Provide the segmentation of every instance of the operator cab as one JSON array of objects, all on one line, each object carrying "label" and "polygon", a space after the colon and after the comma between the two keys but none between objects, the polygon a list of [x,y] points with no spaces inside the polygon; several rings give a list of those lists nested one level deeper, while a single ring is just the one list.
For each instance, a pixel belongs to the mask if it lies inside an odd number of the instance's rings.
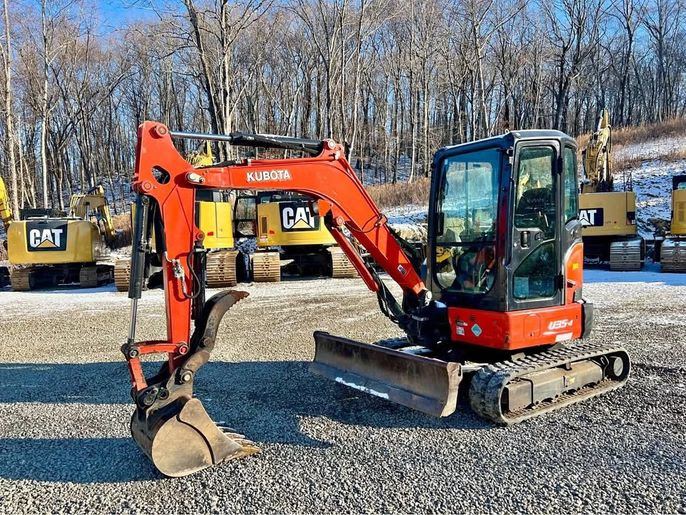
[{"label": "operator cab", "polygon": [[501,136],[440,149],[434,159],[429,224],[428,284],[435,297],[449,306],[463,306],[500,312],[565,304],[564,286],[566,258],[574,245],[581,242],[581,226],[578,218],[576,141],[561,132],[544,130],[513,131]]}]

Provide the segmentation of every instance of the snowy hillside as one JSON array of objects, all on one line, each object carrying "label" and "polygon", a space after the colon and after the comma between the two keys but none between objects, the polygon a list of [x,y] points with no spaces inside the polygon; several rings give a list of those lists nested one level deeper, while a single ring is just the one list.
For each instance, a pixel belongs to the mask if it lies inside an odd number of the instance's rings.
[{"label": "snowy hillside", "polygon": [[637,195],[637,214],[639,231],[643,237],[652,239],[655,227],[650,223],[650,219],[659,219],[669,221],[671,217],[671,198],[672,176],[686,173],[686,160],[664,160],[663,158],[686,149],[686,136],[657,139],[645,142],[627,145],[613,151],[615,164],[619,165],[623,160],[644,160],[639,166],[631,168],[625,172],[615,173],[615,185],[622,185],[625,177],[631,177],[633,188]]}]

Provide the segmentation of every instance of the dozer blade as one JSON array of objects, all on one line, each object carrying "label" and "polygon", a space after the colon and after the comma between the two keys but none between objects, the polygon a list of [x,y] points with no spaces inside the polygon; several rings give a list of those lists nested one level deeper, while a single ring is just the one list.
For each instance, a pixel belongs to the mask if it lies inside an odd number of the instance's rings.
[{"label": "dozer blade", "polygon": [[196,397],[182,404],[175,403],[146,417],[137,410],[132,416],[131,425],[132,436],[162,474],[172,477],[182,477],[222,462],[243,457],[259,452],[259,448],[241,435],[233,433],[224,433],[209,417],[202,404]]},{"label": "dozer blade", "polygon": [[458,389],[462,376],[460,363],[447,362],[385,347],[379,345],[360,342],[318,331],[314,333],[315,343],[315,357],[310,366],[310,371],[342,384],[434,416],[448,416],[456,410]]}]

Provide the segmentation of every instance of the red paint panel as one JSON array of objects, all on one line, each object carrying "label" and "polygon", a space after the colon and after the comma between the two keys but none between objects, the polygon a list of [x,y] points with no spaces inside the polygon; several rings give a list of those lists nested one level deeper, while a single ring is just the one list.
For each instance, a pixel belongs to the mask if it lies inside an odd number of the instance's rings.
[{"label": "red paint panel", "polygon": [[450,307],[448,311],[452,339],[457,342],[503,350],[514,350],[552,344],[561,341],[580,338],[582,330],[582,304],[574,303],[569,305],[510,312],[497,312],[466,308]]}]

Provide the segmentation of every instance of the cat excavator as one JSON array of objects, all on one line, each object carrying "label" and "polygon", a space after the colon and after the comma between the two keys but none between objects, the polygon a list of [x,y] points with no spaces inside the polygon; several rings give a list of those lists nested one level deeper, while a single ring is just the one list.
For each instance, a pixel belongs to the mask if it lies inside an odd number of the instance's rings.
[{"label": "cat excavator", "polygon": [[256,214],[255,226],[257,250],[251,255],[253,280],[257,282],[273,282],[280,281],[282,272],[303,276],[328,276],[334,278],[350,278],[358,276],[355,269],[321,221],[321,217],[310,210],[311,200],[302,194],[280,191],[265,191],[252,196],[238,197],[237,203],[251,201],[255,203],[253,210]]},{"label": "cat excavator", "polygon": [[[131,435],[163,475],[184,476],[219,463],[257,453],[258,446],[243,435],[218,427],[210,418],[199,399],[193,396],[193,385],[216,345],[222,316],[249,293],[236,290],[222,291],[205,300],[202,242],[206,234],[195,224],[196,194],[205,189],[296,191],[312,199],[311,204],[369,289],[377,295],[380,310],[406,333],[406,337],[366,343],[320,331],[314,332],[315,354],[310,371],[346,386],[441,418],[456,411],[459,384],[465,381],[472,410],[496,424],[514,424],[623,386],[631,369],[629,354],[617,343],[588,341],[593,321],[593,305],[583,298],[583,245],[577,207],[576,140],[556,130],[525,130],[437,150],[433,163],[427,248],[411,245],[394,233],[346,160],[344,146],[332,141],[243,133],[212,135],[171,131],[163,124],[147,121],[139,126],[133,187],[137,195],[130,289],[131,321],[128,338],[121,348],[129,369],[135,410],[131,419]],[[261,160],[248,159],[196,169],[177,152],[172,140],[180,138],[221,140],[235,146],[283,149],[295,157]],[[138,301],[145,278],[143,264],[148,253],[155,253],[162,262],[167,330],[161,339],[137,341]],[[167,357],[156,375],[145,374],[142,364],[154,353]],[[394,280],[403,292],[398,300],[385,283]],[[360,248],[373,259],[373,265],[357,252]],[[386,279],[377,272],[378,266],[389,275]]]},{"label": "cat excavator", "polygon": [[68,214],[56,209],[21,209],[19,220],[8,219],[6,227],[11,286],[14,291],[27,291],[38,287],[78,283],[80,287],[93,287],[110,282],[113,277],[113,267],[105,262],[110,250],[116,243],[116,236],[103,186],[97,186],[84,193],[71,195]]},{"label": "cat excavator", "polygon": [[676,175],[672,179],[671,218],[670,229],[662,243],[660,253],[661,272],[686,272],[686,175]]},{"label": "cat excavator", "polygon": [[587,147],[583,150],[583,167],[585,179],[581,184],[581,193],[579,197],[580,219],[583,226],[582,233],[584,242],[586,262],[594,264],[609,264],[610,270],[625,271],[633,271],[640,270],[645,254],[645,241],[637,234],[636,217],[636,193],[631,190],[630,181],[625,181],[623,190],[616,189],[611,168],[611,150],[612,146],[611,129],[608,110],[604,108],[598,120],[596,131],[591,134]]}]

